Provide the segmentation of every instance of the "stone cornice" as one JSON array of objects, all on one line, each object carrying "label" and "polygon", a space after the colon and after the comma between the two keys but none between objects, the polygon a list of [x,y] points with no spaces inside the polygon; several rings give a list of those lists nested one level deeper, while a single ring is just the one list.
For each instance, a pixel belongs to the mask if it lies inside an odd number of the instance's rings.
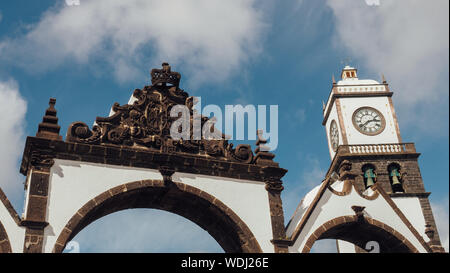
[{"label": "stone cornice", "polygon": [[424,198],[428,198],[431,193],[432,192],[419,192],[415,193],[389,193],[389,196],[392,198],[400,198],[413,197]]},{"label": "stone cornice", "polygon": [[69,160],[94,163],[141,168],[159,169],[170,166],[170,168],[176,172],[181,172],[215,176],[249,180],[270,183],[269,187],[275,184],[278,189],[281,185],[281,179],[288,170],[279,167],[228,161],[223,159],[218,159],[208,155],[195,155],[186,153],[176,152],[169,153],[145,149],[103,144],[88,144],[68,142],[57,140],[52,140],[29,136],[27,139],[20,170],[22,174],[26,175],[30,167],[35,165],[33,158],[44,158],[46,162],[52,161],[56,159]]},{"label": "stone cornice", "polygon": [[[337,169],[340,165],[342,161],[356,158],[363,159],[372,159],[379,158],[388,157],[392,159],[398,159],[411,158],[415,159],[419,157],[421,153],[417,153],[413,143],[404,143],[398,145],[410,145],[407,147],[412,149],[401,152],[391,153],[387,152],[383,153],[353,153],[349,152],[348,147],[353,145],[340,145],[331,163],[326,175],[328,176],[330,174],[334,171],[337,171]],[[388,143],[384,145],[389,145]],[[379,144],[382,145],[384,144]]]}]

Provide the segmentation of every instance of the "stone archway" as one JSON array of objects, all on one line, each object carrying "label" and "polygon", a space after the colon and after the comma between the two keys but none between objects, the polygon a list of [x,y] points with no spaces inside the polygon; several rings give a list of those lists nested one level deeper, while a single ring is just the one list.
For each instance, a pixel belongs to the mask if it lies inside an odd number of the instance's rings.
[{"label": "stone archway", "polygon": [[99,218],[118,211],[133,208],[148,208],[159,209],[174,213],[184,217],[197,224],[208,232],[226,252],[238,252],[261,253],[262,251],[256,239],[245,223],[228,207],[219,200],[207,193],[189,185],[175,182],[165,182],[161,180],[144,180],[128,183],[108,190],[86,203],[68,222],[57,239],[53,252],[62,252],[69,241],[85,227]]},{"label": "stone archway", "polygon": [[375,241],[379,243],[380,247],[380,252],[385,253],[418,253],[418,251],[404,236],[389,226],[379,221],[372,218],[360,218],[356,215],[349,216],[343,216],[335,218],[325,223],[315,230],[308,239],[302,251],[304,253],[310,252],[313,245],[317,240],[326,239],[337,239],[346,241],[351,243],[365,250],[366,243],[370,241]]},{"label": "stone archway", "polygon": [[0,221],[0,253],[11,253],[12,251],[11,245],[6,230]]}]

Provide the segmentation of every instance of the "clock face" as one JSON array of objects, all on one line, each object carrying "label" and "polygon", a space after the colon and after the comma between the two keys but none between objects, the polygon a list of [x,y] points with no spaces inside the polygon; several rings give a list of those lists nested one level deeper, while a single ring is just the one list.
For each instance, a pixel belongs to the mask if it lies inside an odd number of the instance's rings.
[{"label": "clock face", "polygon": [[334,119],[331,123],[330,128],[330,137],[331,145],[333,149],[333,151],[336,151],[338,147],[339,143],[339,132],[337,126],[337,124],[335,120]]},{"label": "clock face", "polygon": [[356,129],[360,132],[367,135],[376,135],[380,133],[384,130],[385,126],[385,120],[382,114],[377,110],[373,108],[369,107],[363,107],[356,110],[353,115],[353,123]]}]

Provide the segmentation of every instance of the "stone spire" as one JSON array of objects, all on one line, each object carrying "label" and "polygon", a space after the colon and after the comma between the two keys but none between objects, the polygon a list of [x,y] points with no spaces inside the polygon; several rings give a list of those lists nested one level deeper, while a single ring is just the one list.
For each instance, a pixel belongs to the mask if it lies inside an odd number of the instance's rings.
[{"label": "stone spire", "polygon": [[388,82],[386,80],[384,74],[380,75],[382,76],[382,83],[385,84]]},{"label": "stone spire", "polygon": [[58,124],[57,112],[55,108],[54,107],[56,102],[56,98],[50,98],[49,103],[49,107],[46,111],[44,118],[43,116],[43,121],[39,124],[38,129],[38,133],[37,131],[36,137],[49,139],[62,140],[62,136],[59,135],[60,127]]},{"label": "stone spire", "polygon": [[270,148],[267,146],[263,144],[267,144],[267,140],[263,138],[263,130],[257,130],[257,134],[258,140],[257,138],[256,144],[257,148],[255,150],[255,161],[257,165],[263,165],[274,166],[279,165],[272,160],[275,156],[274,154],[269,152]]}]

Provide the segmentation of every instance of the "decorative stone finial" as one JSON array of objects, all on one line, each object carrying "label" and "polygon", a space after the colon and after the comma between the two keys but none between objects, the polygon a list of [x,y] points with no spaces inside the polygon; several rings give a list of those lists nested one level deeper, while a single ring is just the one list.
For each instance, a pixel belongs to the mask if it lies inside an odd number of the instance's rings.
[{"label": "decorative stone finial", "polygon": [[338,170],[339,178],[339,179],[344,180],[352,179],[356,176],[355,175],[351,173],[352,165],[352,163],[347,160],[344,160],[340,165]]},{"label": "decorative stone finial", "polygon": [[363,206],[353,206],[351,207],[357,217],[357,221],[360,222],[364,221],[364,211],[365,207]]},{"label": "decorative stone finial", "polygon": [[151,78],[152,84],[153,86],[160,85],[165,86],[168,84],[172,85],[178,88],[179,86],[180,81],[181,77],[181,74],[177,72],[172,72],[170,66],[167,62],[163,62],[165,63],[162,63],[162,69],[152,69],[151,72]]},{"label": "decorative stone finial", "polygon": [[49,107],[46,111],[44,118],[43,116],[43,121],[39,124],[38,129],[38,131],[36,135],[37,137],[51,139],[62,140],[62,136],[59,135],[60,127],[58,124],[57,112],[55,108],[54,107],[56,102],[56,98],[50,98],[49,103]]},{"label": "decorative stone finial", "polygon": [[257,134],[258,140],[257,138],[256,144],[257,148],[255,150],[255,155],[256,153],[255,160],[256,164],[261,165],[279,165],[272,160],[275,156],[274,154],[269,152],[270,148],[267,146],[263,144],[267,144],[267,140],[263,138],[263,130],[257,130]]},{"label": "decorative stone finial", "polygon": [[175,172],[175,170],[174,170],[169,167],[165,166],[161,166],[159,169],[160,172],[163,177],[163,180],[166,185],[172,182],[172,176]]}]

